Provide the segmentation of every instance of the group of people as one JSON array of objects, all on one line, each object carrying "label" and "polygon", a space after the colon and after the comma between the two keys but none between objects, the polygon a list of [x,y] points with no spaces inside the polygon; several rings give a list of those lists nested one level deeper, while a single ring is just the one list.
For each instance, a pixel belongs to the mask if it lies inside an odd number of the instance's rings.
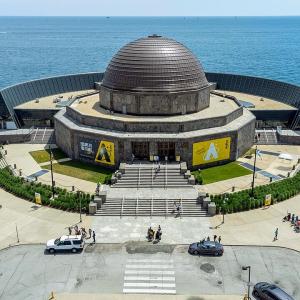
[{"label": "group of people", "polygon": [[[221,236],[217,237],[219,236],[215,235],[213,237],[213,241],[216,242],[221,243]],[[206,241],[211,241],[210,237],[209,236],[205,239],[204,237],[201,241],[200,239],[200,243],[204,243]]]},{"label": "group of people", "polygon": [[93,238],[93,243],[97,242],[96,241],[96,236],[95,231],[93,231],[90,227],[88,231],[89,233],[89,237],[86,230],[84,227],[79,228],[76,224],[75,226],[71,227],[68,227],[69,233],[69,235],[72,235],[74,229],[74,235],[83,235],[81,236],[85,239],[89,239]]},{"label": "group of people", "polygon": [[162,232],[160,225],[159,225],[157,230],[156,231],[156,232],[153,230],[151,226],[148,228],[147,235],[147,240],[150,242],[159,242],[161,240]]},{"label": "group of people", "polygon": [[283,222],[290,222],[293,227],[294,225],[294,229],[298,231],[300,230],[300,222],[299,217],[294,214],[288,213],[287,214],[283,219]]}]

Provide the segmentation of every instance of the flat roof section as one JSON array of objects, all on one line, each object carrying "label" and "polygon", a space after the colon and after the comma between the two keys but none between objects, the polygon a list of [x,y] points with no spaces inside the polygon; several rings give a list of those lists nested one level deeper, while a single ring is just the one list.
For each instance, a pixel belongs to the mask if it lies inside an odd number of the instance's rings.
[{"label": "flat roof section", "polygon": [[[95,90],[79,90],[81,91],[76,91],[58,94],[48,96],[35,99],[14,107],[14,109],[31,109],[29,110],[38,109],[60,109],[61,107],[62,106],[57,106],[60,102],[62,105],[64,101],[68,101],[71,97],[74,98],[78,96],[97,91]],[[61,100],[58,102],[54,102],[55,98]],[[40,101],[36,102],[37,99]]]},{"label": "flat roof section", "polygon": [[233,100],[224,98],[216,95],[210,94],[210,106],[198,112],[189,114],[182,115],[162,116],[146,116],[140,115],[140,116],[124,114],[116,113],[111,113],[103,108],[99,104],[99,94],[88,96],[77,100],[70,106],[76,110],[83,115],[96,117],[131,122],[129,121],[137,122],[141,121],[145,122],[149,121],[154,122],[170,122],[191,121],[201,119],[206,119],[226,115],[239,108],[239,107]]},{"label": "flat roof section", "polygon": [[[256,107],[252,108],[247,108],[251,111],[252,110],[295,110],[296,108],[290,105],[280,102],[276,100],[272,100],[272,99],[254,95],[239,92],[220,90],[216,90],[216,92],[224,93],[224,94],[233,96],[237,98],[237,100],[245,101],[251,103]],[[263,101],[260,100],[263,99]]]}]

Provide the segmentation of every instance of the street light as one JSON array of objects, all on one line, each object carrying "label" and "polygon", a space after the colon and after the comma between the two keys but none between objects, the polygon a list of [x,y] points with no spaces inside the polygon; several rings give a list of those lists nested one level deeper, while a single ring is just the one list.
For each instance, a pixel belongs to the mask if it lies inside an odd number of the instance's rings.
[{"label": "street light", "polygon": [[250,297],[250,288],[251,272],[251,266],[242,266],[242,270],[246,271],[247,270],[249,271],[248,280],[248,299],[252,299]]},{"label": "street light", "polygon": [[253,171],[253,175],[251,187],[251,195],[253,198],[254,194],[254,190],[255,178],[256,167],[257,151],[257,146],[256,144],[255,153],[254,162]]},{"label": "street light", "polygon": [[79,222],[81,223],[82,221],[82,216],[81,201],[81,191],[77,191],[77,193],[79,200],[79,206],[80,220]]},{"label": "street light", "polygon": [[52,195],[54,201],[55,190],[54,192],[54,186],[53,171],[53,155],[52,151],[51,144],[49,144],[50,156],[50,163],[51,177],[52,191]]},{"label": "street light", "polygon": [[226,196],[225,199],[223,201],[223,220],[222,222],[224,225],[225,221],[225,207],[226,203],[228,200],[228,199]]}]

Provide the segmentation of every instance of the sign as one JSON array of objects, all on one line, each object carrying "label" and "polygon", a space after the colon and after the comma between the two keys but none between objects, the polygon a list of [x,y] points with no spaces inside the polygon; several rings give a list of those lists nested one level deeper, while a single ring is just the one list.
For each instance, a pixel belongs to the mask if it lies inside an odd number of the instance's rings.
[{"label": "sign", "polygon": [[41,197],[40,193],[35,193],[35,203],[41,205],[42,205]]},{"label": "sign", "polygon": [[95,162],[98,162],[104,164],[110,165],[114,165],[115,164],[114,149],[114,144],[113,142],[105,141],[101,141],[99,144],[98,150],[95,158]]},{"label": "sign", "polygon": [[272,195],[271,194],[267,194],[266,196],[265,194],[265,201],[264,205],[266,206],[270,206],[271,205]]},{"label": "sign", "polygon": [[192,162],[193,166],[205,164],[217,161],[229,159],[230,157],[230,149],[231,137],[225,137],[227,138],[223,138],[205,141],[200,142],[196,143],[193,144],[193,160]]},{"label": "sign", "polygon": [[176,155],[176,162],[180,162],[181,158],[179,155]]}]

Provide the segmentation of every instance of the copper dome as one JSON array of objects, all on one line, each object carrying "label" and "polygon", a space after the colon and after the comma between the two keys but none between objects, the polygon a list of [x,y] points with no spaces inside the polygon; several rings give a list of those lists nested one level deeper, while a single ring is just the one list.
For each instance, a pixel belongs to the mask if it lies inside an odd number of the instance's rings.
[{"label": "copper dome", "polygon": [[200,89],[209,85],[204,72],[200,63],[190,50],[180,43],[172,39],[162,37],[155,35],[148,37],[139,39],[129,43],[120,49],[110,62],[105,72],[102,84],[105,87],[116,90],[121,90],[135,92],[176,92],[194,90]]}]

